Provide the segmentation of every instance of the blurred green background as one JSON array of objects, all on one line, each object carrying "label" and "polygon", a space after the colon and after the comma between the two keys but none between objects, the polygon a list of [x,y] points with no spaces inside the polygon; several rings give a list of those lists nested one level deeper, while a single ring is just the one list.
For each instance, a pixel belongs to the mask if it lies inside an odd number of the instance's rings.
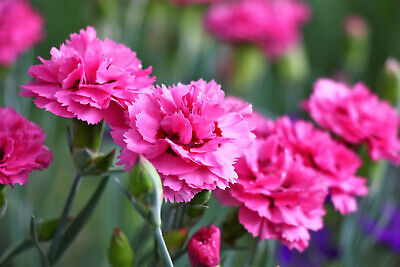
[{"label": "blurred green background", "polygon": [[[39,125],[47,135],[46,143],[55,155],[53,163],[46,171],[33,173],[26,185],[8,191],[9,206],[5,217],[0,220],[0,252],[22,240],[27,234],[29,220],[32,213],[38,218],[52,218],[60,215],[74,176],[74,167],[67,147],[66,130],[69,121],[36,108],[31,101],[18,96],[19,86],[30,79],[26,72],[37,56],[49,58],[50,47],[58,46],[73,33],[89,25],[96,27],[100,36],[124,43],[137,52],[145,67],[152,66],[158,83],[170,84],[203,78],[207,80],[216,79],[227,93],[241,96],[253,104],[256,109],[271,116],[277,116],[287,113],[297,116],[304,116],[299,107],[300,102],[310,94],[312,83],[319,77],[335,76],[345,73],[351,82],[362,80],[379,94],[379,79],[384,62],[389,57],[400,58],[400,0],[308,0],[312,12],[311,21],[304,27],[303,41],[310,72],[302,82],[289,82],[282,77],[277,64],[268,63],[263,66],[261,75],[249,86],[236,89],[230,87],[231,83],[224,73],[224,69],[229,67],[232,49],[226,44],[220,43],[206,33],[201,25],[202,13],[207,7],[201,6],[179,6],[168,1],[142,0],[31,0],[32,4],[46,18],[45,37],[42,42],[29,52],[25,53],[11,69],[2,89],[0,103],[4,106],[13,106],[21,113]],[[382,205],[388,201],[400,207],[400,171],[392,166],[381,179],[378,174],[370,174],[371,195],[360,201],[359,212],[343,217],[331,210],[325,218],[326,224],[333,229],[333,238],[340,251],[340,257],[326,264],[330,266],[400,266],[400,256],[364,233],[358,222],[364,215],[384,221]],[[146,244],[143,238],[152,234],[113,181],[111,182],[93,216],[75,242],[60,261],[59,266],[107,266],[107,249],[114,227],[119,227],[130,237],[138,259],[138,266],[153,266],[147,261],[153,251],[151,238]],[[364,67],[354,72],[346,67],[346,39],[343,24],[345,17],[356,13],[365,18],[370,29],[370,47],[366,55]],[[222,266],[275,266],[280,263],[274,256],[275,241],[265,241],[257,244],[247,235],[240,240],[239,245],[250,247],[246,250],[228,251],[224,250],[222,256]],[[86,203],[99,182],[99,178],[89,177],[84,179],[73,207],[73,215]],[[35,250],[29,250],[11,262],[8,266],[39,266],[39,260]],[[203,224],[220,222],[223,214],[215,200],[211,202],[211,207],[197,227]],[[106,135],[103,142],[103,151],[109,151],[114,145],[110,136]],[[177,262],[177,266],[189,266],[185,255]]]}]

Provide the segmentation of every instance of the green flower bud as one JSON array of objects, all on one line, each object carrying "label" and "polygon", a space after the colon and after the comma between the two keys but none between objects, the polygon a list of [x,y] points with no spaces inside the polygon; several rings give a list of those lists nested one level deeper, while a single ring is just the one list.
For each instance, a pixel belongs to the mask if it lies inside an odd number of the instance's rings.
[{"label": "green flower bud", "polygon": [[393,58],[388,58],[385,63],[382,75],[381,76],[381,83],[382,93],[385,98],[390,101],[392,105],[400,107],[400,65],[399,61]]},{"label": "green flower bud", "polygon": [[369,59],[370,39],[369,28],[365,20],[361,17],[357,15],[349,16],[345,21],[346,42],[345,53],[345,64],[346,70],[350,72],[353,75],[360,75],[364,71],[366,66]]},{"label": "green flower bud", "polygon": [[298,83],[304,81],[307,77],[309,73],[309,65],[305,51],[303,45],[298,45],[293,47],[280,58],[277,63],[277,68],[280,75],[283,80],[293,83]]},{"label": "green flower bud", "polygon": [[79,173],[84,174],[86,169],[91,165],[94,157],[94,154],[90,149],[86,148],[75,148],[73,152],[73,160],[75,165],[79,172]]},{"label": "green flower bud", "polygon": [[149,214],[148,218],[149,222],[156,226],[161,225],[161,219],[160,215],[163,196],[161,179],[158,173],[152,164],[144,157],[140,155],[137,160],[135,164],[131,170],[128,176],[128,181],[127,188],[131,198],[134,198],[137,203],[143,210]]},{"label": "green flower bud", "polygon": [[211,196],[211,191],[207,190],[204,190],[194,196],[194,198],[188,203],[191,205],[202,205],[206,204],[209,200]]},{"label": "green flower bud", "polygon": [[[49,219],[41,221],[39,221],[36,225],[36,230],[38,238],[41,241],[47,241],[51,240],[54,236],[56,232],[57,227],[59,220],[59,218],[55,218],[53,219]],[[66,227],[70,224],[69,223],[74,219],[72,217],[68,217],[68,223]]]},{"label": "green flower bud", "polygon": [[134,262],[134,253],[130,243],[128,239],[124,233],[117,227],[115,229],[110,242],[109,253],[108,257],[110,264],[114,267],[132,267]]},{"label": "green flower bud", "polygon": [[114,160],[114,159],[116,151],[115,149],[104,155],[102,154],[95,156],[94,160],[94,164],[96,168],[99,172],[104,172],[108,170],[111,166]]},{"label": "green flower bud", "polygon": [[104,120],[99,123],[93,125],[77,119],[73,119],[72,132],[72,145],[73,149],[78,148],[87,148],[93,151],[93,152],[97,152],[100,148],[103,136],[104,130]]},{"label": "green flower bud", "polygon": [[170,254],[174,254],[180,250],[183,246],[187,238],[189,229],[186,227],[183,228],[170,230],[164,234],[164,239],[170,253]]},{"label": "green flower bud", "polygon": [[6,186],[4,185],[0,185],[0,218],[3,217],[6,211],[8,202],[7,203],[6,194]]}]

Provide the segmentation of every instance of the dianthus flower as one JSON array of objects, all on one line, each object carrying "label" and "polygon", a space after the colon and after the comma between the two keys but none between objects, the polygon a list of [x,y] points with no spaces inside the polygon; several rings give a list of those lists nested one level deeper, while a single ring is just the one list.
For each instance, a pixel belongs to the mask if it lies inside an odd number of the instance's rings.
[{"label": "dianthus flower", "polygon": [[237,178],[233,165],[243,152],[250,144],[254,136],[251,132],[252,128],[242,113],[231,110],[230,106],[225,106],[224,93],[215,81],[207,82],[200,80],[186,85],[180,83],[171,87],[159,86],[150,93],[140,95],[128,108],[129,125],[127,129],[117,130],[112,133],[115,141],[124,148],[121,152],[121,164],[125,164],[128,169],[132,166],[138,154],[142,154],[153,164],[160,174],[163,183],[164,197],[172,202],[176,200],[177,202],[188,201],[197,193],[203,190],[225,189],[228,185],[235,182]]},{"label": "dianthus flower", "polygon": [[379,99],[376,95],[372,94],[364,84],[360,83],[351,88],[344,84],[327,79],[319,79],[314,86],[314,91],[309,100],[304,102],[304,106],[314,120],[321,126],[326,129],[331,131],[348,143],[356,145],[366,144],[370,156],[373,160],[388,159],[395,163],[400,163],[400,141],[398,137],[398,131],[400,123],[400,116],[392,106],[387,102]]},{"label": "dianthus flower", "polygon": [[259,0],[247,0],[237,2],[216,4],[210,8],[205,17],[205,25],[207,29],[219,39],[230,42],[236,43],[247,42],[254,43],[263,47],[270,58],[275,58],[280,55],[292,46],[298,42],[300,35],[300,27],[309,19],[309,8],[303,3],[298,1],[286,0],[281,1],[269,0],[265,1]]},{"label": "dianthus flower", "polygon": [[[239,206],[239,222],[254,236],[263,239],[274,239],[278,240],[290,248],[295,248],[300,251],[304,250],[307,246],[310,238],[308,230],[319,230],[323,226],[322,217],[325,213],[323,203],[329,191],[336,207],[343,213],[354,210],[354,196],[366,194],[365,180],[354,175],[360,164],[358,157],[344,146],[330,138],[329,134],[325,133],[314,128],[312,124],[301,121],[293,122],[287,117],[280,118],[275,122],[260,117],[256,118],[259,122],[256,132],[261,133],[253,144],[238,161],[235,166],[238,177],[237,183],[225,191],[218,190],[217,195],[224,204]],[[350,208],[341,202],[343,198],[350,202]]]},{"label": "dianthus flower", "polygon": [[71,34],[70,39],[58,49],[53,47],[50,53],[52,57],[49,61],[39,58],[42,64],[31,66],[28,72],[36,80],[20,87],[24,90],[20,94],[29,97],[35,97],[35,103],[39,108],[43,108],[59,116],[70,118],[77,118],[91,124],[95,124],[104,119],[111,124],[120,123],[118,118],[121,118],[126,107],[126,102],[130,102],[139,93],[149,90],[155,79],[150,76],[151,68],[143,70],[141,62],[130,48],[107,39],[103,41],[97,38],[95,29],[88,26],[86,30],[81,30],[79,34]]},{"label": "dianthus flower", "polygon": [[43,26],[43,19],[40,14],[33,10],[29,3],[23,0],[2,0],[0,3],[0,65],[9,65],[16,61],[19,55],[27,50],[42,39],[43,33],[42,34]]},{"label": "dianthus flower", "polygon": [[5,185],[11,185],[18,184],[22,185],[26,183],[29,173],[35,170],[41,170],[48,167],[52,160],[53,155],[43,143],[46,136],[40,128],[34,123],[29,121],[19,114],[14,110],[10,108],[0,108],[0,115],[2,119],[0,122],[0,184]]},{"label": "dianthus flower", "polygon": [[191,266],[194,267],[214,267],[219,266],[220,262],[220,242],[221,236],[220,229],[214,225],[210,225],[210,228],[203,227],[193,235],[188,244],[188,254]]}]

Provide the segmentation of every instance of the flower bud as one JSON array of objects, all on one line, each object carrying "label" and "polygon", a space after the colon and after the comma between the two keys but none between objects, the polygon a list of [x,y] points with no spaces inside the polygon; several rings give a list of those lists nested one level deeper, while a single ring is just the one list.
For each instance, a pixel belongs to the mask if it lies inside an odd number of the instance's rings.
[{"label": "flower bud", "polygon": [[194,234],[190,240],[188,246],[188,254],[190,263],[192,267],[198,267],[203,266],[214,267],[220,265],[220,240],[221,234],[219,228],[214,225],[210,225],[208,229],[206,227],[202,227],[199,231]]},{"label": "flower bud", "polygon": [[84,174],[86,169],[88,169],[90,165],[91,165],[93,160],[94,154],[90,149],[86,148],[75,148],[73,154],[73,160],[76,167],[79,173]]},{"label": "flower bud", "polygon": [[128,239],[124,233],[117,227],[115,229],[110,242],[109,253],[108,257],[110,264],[114,267],[132,267],[134,262],[134,253],[130,243]]},{"label": "flower bud", "polygon": [[6,211],[8,202],[7,203],[6,194],[6,186],[0,184],[0,218],[3,217]]},{"label": "flower bud", "polygon": [[277,66],[278,71],[282,79],[289,82],[294,83],[298,83],[304,81],[307,77],[309,73],[309,65],[305,51],[303,46],[299,44],[295,46],[290,49],[283,55],[278,59]]},{"label": "flower bud", "polygon": [[369,28],[366,22],[362,17],[357,15],[353,15],[346,18],[345,23],[346,41],[345,62],[346,68],[350,73],[354,75],[358,75],[364,71],[368,61],[369,56],[370,42]]},{"label": "flower bud", "polygon": [[206,209],[208,209],[208,206],[206,205],[209,200],[211,196],[211,191],[207,190],[204,190],[199,193],[195,195],[193,199],[190,201],[188,206],[186,210],[186,213],[189,217],[187,221],[186,220],[187,225],[192,225],[196,223],[196,218],[197,218],[203,215]]},{"label": "flower bud", "polygon": [[188,235],[189,228],[185,227],[183,228],[170,230],[164,234],[164,239],[170,253],[171,254],[173,254],[179,251],[183,246]]},{"label": "flower bud", "polygon": [[97,152],[100,148],[103,136],[104,130],[104,121],[93,125],[83,121],[77,119],[73,119],[72,130],[72,145],[73,149],[78,148],[87,148],[93,151],[93,152]]},{"label": "flower bud", "polygon": [[205,205],[209,200],[211,196],[211,191],[209,190],[204,190],[195,195],[193,199],[191,200],[189,204],[192,205]]},{"label": "flower bud", "polygon": [[98,172],[104,172],[108,170],[111,166],[114,160],[116,150],[114,149],[105,155],[101,154],[95,156],[94,160],[94,164],[96,168],[97,171],[98,169]]},{"label": "flower bud", "polygon": [[400,107],[400,65],[399,61],[393,58],[388,58],[385,63],[384,67],[381,81],[382,93],[384,97],[390,101],[392,105]]},{"label": "flower bud", "polygon": [[[40,241],[47,241],[51,240],[54,236],[56,232],[57,227],[59,220],[59,218],[55,218],[53,219],[49,219],[41,221],[40,221],[36,224],[36,228],[37,236]],[[68,217],[68,222],[67,227],[72,220],[73,219],[72,217]]]},{"label": "flower bud", "polygon": [[148,219],[150,223],[157,227],[161,224],[161,215],[160,217],[163,195],[161,179],[158,173],[152,164],[144,157],[140,155],[137,160],[135,164],[131,170],[128,176],[128,182],[127,187],[128,191],[132,197],[136,200],[137,204],[141,206],[149,215]]}]

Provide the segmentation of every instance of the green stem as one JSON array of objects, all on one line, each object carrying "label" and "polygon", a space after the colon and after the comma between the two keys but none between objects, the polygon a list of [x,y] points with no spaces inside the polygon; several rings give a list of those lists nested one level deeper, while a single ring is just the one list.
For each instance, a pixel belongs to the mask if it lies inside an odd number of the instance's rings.
[{"label": "green stem", "polygon": [[62,236],[58,248],[55,250],[53,258],[50,261],[53,266],[63,254],[67,250],[70,245],[75,239],[90,218],[102,195],[107,185],[109,180],[109,176],[105,176],[102,180],[93,194],[91,198],[87,203],[83,209],[82,209]]},{"label": "green stem", "polygon": [[61,240],[61,236],[64,229],[68,221],[68,218],[72,205],[74,199],[82,179],[81,174],[77,173],[74,180],[73,184],[70,190],[68,198],[65,204],[63,212],[58,223],[55,235],[52,243],[50,249],[48,256],[50,262],[53,262],[54,258],[55,258],[58,247]]},{"label": "green stem", "polygon": [[6,261],[7,262],[15,256],[24,251],[32,247],[33,246],[33,242],[30,239],[26,238],[17,245],[14,247],[4,252],[2,256],[0,258],[0,266],[5,266]]},{"label": "green stem", "polygon": [[50,267],[50,263],[49,263],[45,253],[44,252],[39,243],[36,231],[36,225],[35,221],[34,216],[31,217],[30,226],[30,236],[33,244],[36,248],[39,254],[41,261],[42,266],[45,267]]},{"label": "green stem", "polygon": [[172,267],[174,266],[170,256],[166,245],[163,237],[161,227],[156,227],[154,233],[158,247],[158,248],[165,263],[167,267]]}]

